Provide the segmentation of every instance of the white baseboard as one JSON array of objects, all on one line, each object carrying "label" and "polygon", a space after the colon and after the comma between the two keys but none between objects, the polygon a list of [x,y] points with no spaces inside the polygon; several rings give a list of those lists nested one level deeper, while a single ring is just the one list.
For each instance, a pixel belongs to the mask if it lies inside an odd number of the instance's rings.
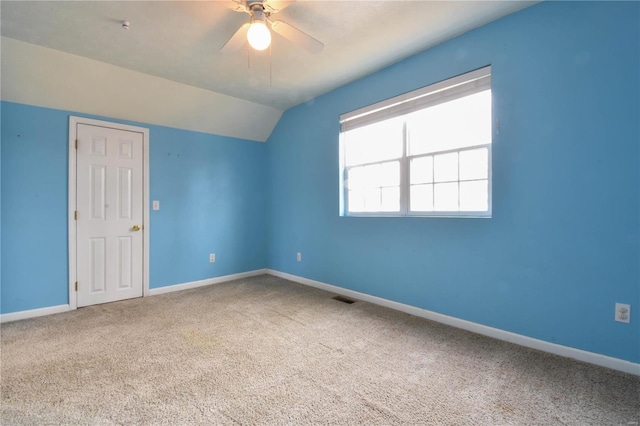
[{"label": "white baseboard", "polygon": [[201,280],[155,288],[149,290],[149,294],[150,296],[195,288],[239,279],[260,275],[267,274],[267,269],[259,269],[257,270],[251,271],[217,277]]},{"label": "white baseboard", "polygon": [[366,294],[283,272],[267,269],[268,274],[356,299],[372,303],[462,329],[508,342],[553,354],[640,376],[640,364],[591,352],[565,346],[529,337],[468,321],[412,306]]},{"label": "white baseboard", "polygon": [[64,305],[60,305],[42,308],[22,311],[4,314],[0,315],[0,323],[4,323],[14,321],[31,318],[54,314],[70,311],[69,303]]},{"label": "white baseboard", "polygon": [[[264,274],[268,274],[331,292],[393,309],[479,334],[538,350],[640,376],[640,364],[549,342],[525,336],[453,317],[416,307],[328,284],[302,277],[270,269],[261,269],[251,271],[152,289],[148,292],[150,296],[200,287]],[[70,310],[70,306],[67,304],[43,308],[9,313],[0,315],[0,323],[8,322],[66,312]]]},{"label": "white baseboard", "polygon": [[[265,274],[268,272],[265,268],[257,270],[240,273],[180,284],[157,288],[149,290],[148,296],[156,295],[214,284]],[[22,311],[0,315],[0,323],[8,322],[37,317],[70,311],[71,309],[69,304],[68,304]]]}]

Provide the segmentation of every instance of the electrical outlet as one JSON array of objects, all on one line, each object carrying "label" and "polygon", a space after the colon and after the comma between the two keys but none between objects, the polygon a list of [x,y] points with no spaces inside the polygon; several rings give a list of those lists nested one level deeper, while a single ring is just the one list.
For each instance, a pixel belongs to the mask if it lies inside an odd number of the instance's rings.
[{"label": "electrical outlet", "polygon": [[616,303],[615,306],[615,321],[626,323],[630,323],[630,305],[626,304]]},{"label": "electrical outlet", "polygon": [[210,254],[209,259],[210,263],[215,263],[216,259],[216,257],[215,253],[211,253],[213,254]]},{"label": "electrical outlet", "polygon": [[300,252],[297,252],[296,259],[299,263],[301,261],[302,257]]},{"label": "electrical outlet", "polygon": [[160,209],[160,204],[159,200],[153,200],[152,205],[152,209],[156,211]]}]

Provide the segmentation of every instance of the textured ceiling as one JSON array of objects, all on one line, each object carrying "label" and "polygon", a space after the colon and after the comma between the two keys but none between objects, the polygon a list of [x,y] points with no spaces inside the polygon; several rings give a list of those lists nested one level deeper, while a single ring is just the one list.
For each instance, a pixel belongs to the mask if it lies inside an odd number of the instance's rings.
[{"label": "textured ceiling", "polygon": [[[234,32],[250,17],[232,10],[234,4],[231,0],[211,1],[36,1],[1,1],[1,34],[7,37],[86,57],[133,70],[284,110],[469,30],[530,5],[535,2],[506,1],[297,1],[272,17],[286,21],[326,44],[320,54],[310,54],[277,34],[273,35],[271,62],[267,51],[260,53],[245,48],[238,52],[222,54],[220,49]],[[131,29],[127,31],[120,28],[123,20],[130,21]]]}]

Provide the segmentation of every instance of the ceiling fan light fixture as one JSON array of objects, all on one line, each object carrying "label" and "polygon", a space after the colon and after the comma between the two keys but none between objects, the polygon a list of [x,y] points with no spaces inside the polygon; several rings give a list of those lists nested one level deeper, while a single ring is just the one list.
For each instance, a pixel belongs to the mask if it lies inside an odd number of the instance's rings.
[{"label": "ceiling fan light fixture", "polygon": [[252,21],[250,26],[248,30],[247,37],[248,41],[252,48],[259,51],[265,50],[270,45],[271,41],[271,34],[265,22],[266,21],[258,20],[257,19]]}]

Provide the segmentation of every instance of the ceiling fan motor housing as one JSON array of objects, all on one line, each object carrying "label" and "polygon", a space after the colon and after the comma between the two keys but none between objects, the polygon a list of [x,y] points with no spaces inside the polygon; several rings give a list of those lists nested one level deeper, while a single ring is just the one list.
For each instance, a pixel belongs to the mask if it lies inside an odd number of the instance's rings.
[{"label": "ceiling fan motor housing", "polygon": [[251,20],[257,20],[265,22],[269,14],[265,10],[262,1],[252,1],[254,2],[247,1],[247,7],[250,11],[251,15],[253,19]]},{"label": "ceiling fan motor housing", "polygon": [[262,1],[247,1],[247,9],[253,13],[265,13],[266,10]]}]

